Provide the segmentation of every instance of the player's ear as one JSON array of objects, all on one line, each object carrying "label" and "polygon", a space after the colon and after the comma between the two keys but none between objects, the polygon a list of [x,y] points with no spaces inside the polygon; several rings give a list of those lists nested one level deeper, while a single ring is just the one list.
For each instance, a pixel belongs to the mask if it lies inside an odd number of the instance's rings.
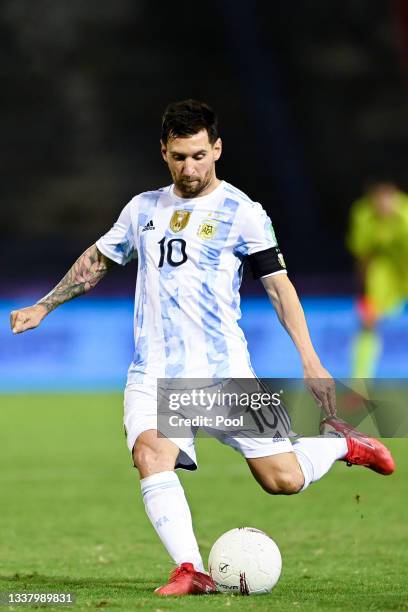
[{"label": "player's ear", "polygon": [[214,160],[216,161],[220,158],[222,151],[222,142],[221,138],[218,138],[215,142],[213,146],[214,156]]},{"label": "player's ear", "polygon": [[165,143],[161,140],[160,141],[161,149],[161,153],[164,160],[165,161],[167,162],[167,147]]}]

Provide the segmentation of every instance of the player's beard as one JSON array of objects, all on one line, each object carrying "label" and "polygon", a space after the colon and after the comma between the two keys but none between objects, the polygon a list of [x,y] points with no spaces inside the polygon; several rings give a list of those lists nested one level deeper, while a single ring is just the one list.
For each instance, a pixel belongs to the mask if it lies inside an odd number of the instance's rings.
[{"label": "player's beard", "polygon": [[211,182],[213,177],[211,170],[202,178],[188,179],[182,178],[177,181],[174,181],[177,188],[184,198],[193,198],[199,196],[208,186]]}]

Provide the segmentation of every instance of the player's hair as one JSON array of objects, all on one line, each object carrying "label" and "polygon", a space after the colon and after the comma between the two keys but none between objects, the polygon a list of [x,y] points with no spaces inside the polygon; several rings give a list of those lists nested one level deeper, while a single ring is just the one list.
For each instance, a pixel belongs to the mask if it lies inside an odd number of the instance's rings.
[{"label": "player's hair", "polygon": [[203,129],[207,130],[209,141],[213,145],[218,138],[218,120],[216,115],[209,105],[203,102],[191,99],[181,101],[172,103],[168,105],[163,115],[162,120],[161,140],[165,144],[168,142],[169,138],[188,137],[198,133]]}]

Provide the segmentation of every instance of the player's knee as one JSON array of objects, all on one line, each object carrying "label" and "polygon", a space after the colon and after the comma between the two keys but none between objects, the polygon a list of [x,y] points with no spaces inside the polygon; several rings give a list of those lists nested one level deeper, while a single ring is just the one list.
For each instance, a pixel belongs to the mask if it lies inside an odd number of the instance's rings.
[{"label": "player's knee", "polygon": [[282,470],[273,474],[261,483],[264,490],[270,494],[275,495],[290,495],[298,493],[302,489],[304,482],[304,477],[300,470],[298,471],[288,471]]},{"label": "player's knee", "polygon": [[162,471],[173,470],[174,468],[174,460],[170,457],[163,453],[162,449],[156,448],[150,444],[140,440],[137,440],[133,450],[133,459],[135,467],[139,470],[141,477],[145,477],[151,474]]},{"label": "player's knee", "polygon": [[147,468],[154,461],[154,457],[152,449],[146,444],[142,442],[136,441],[135,445],[133,449],[133,459],[135,467],[142,471]]}]

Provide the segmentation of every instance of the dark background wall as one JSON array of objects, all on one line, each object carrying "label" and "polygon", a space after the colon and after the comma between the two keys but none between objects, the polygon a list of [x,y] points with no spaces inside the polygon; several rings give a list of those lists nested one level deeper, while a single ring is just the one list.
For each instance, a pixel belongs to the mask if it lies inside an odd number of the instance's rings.
[{"label": "dark background wall", "polygon": [[[388,178],[407,188],[408,113],[406,84],[408,19],[404,1],[326,0],[268,1],[234,0],[171,3],[127,0],[104,1],[98,0],[1,0],[0,9],[1,226],[2,293],[53,283],[82,251],[112,224],[122,207],[135,193],[169,183],[168,174],[159,154],[160,115],[168,102],[187,97],[203,98],[218,110],[225,149],[218,174],[261,202],[270,214],[290,268],[303,293],[352,291],[352,264],[343,246],[349,208],[368,177]],[[125,285],[135,270],[124,270],[105,284],[105,289]]]}]

